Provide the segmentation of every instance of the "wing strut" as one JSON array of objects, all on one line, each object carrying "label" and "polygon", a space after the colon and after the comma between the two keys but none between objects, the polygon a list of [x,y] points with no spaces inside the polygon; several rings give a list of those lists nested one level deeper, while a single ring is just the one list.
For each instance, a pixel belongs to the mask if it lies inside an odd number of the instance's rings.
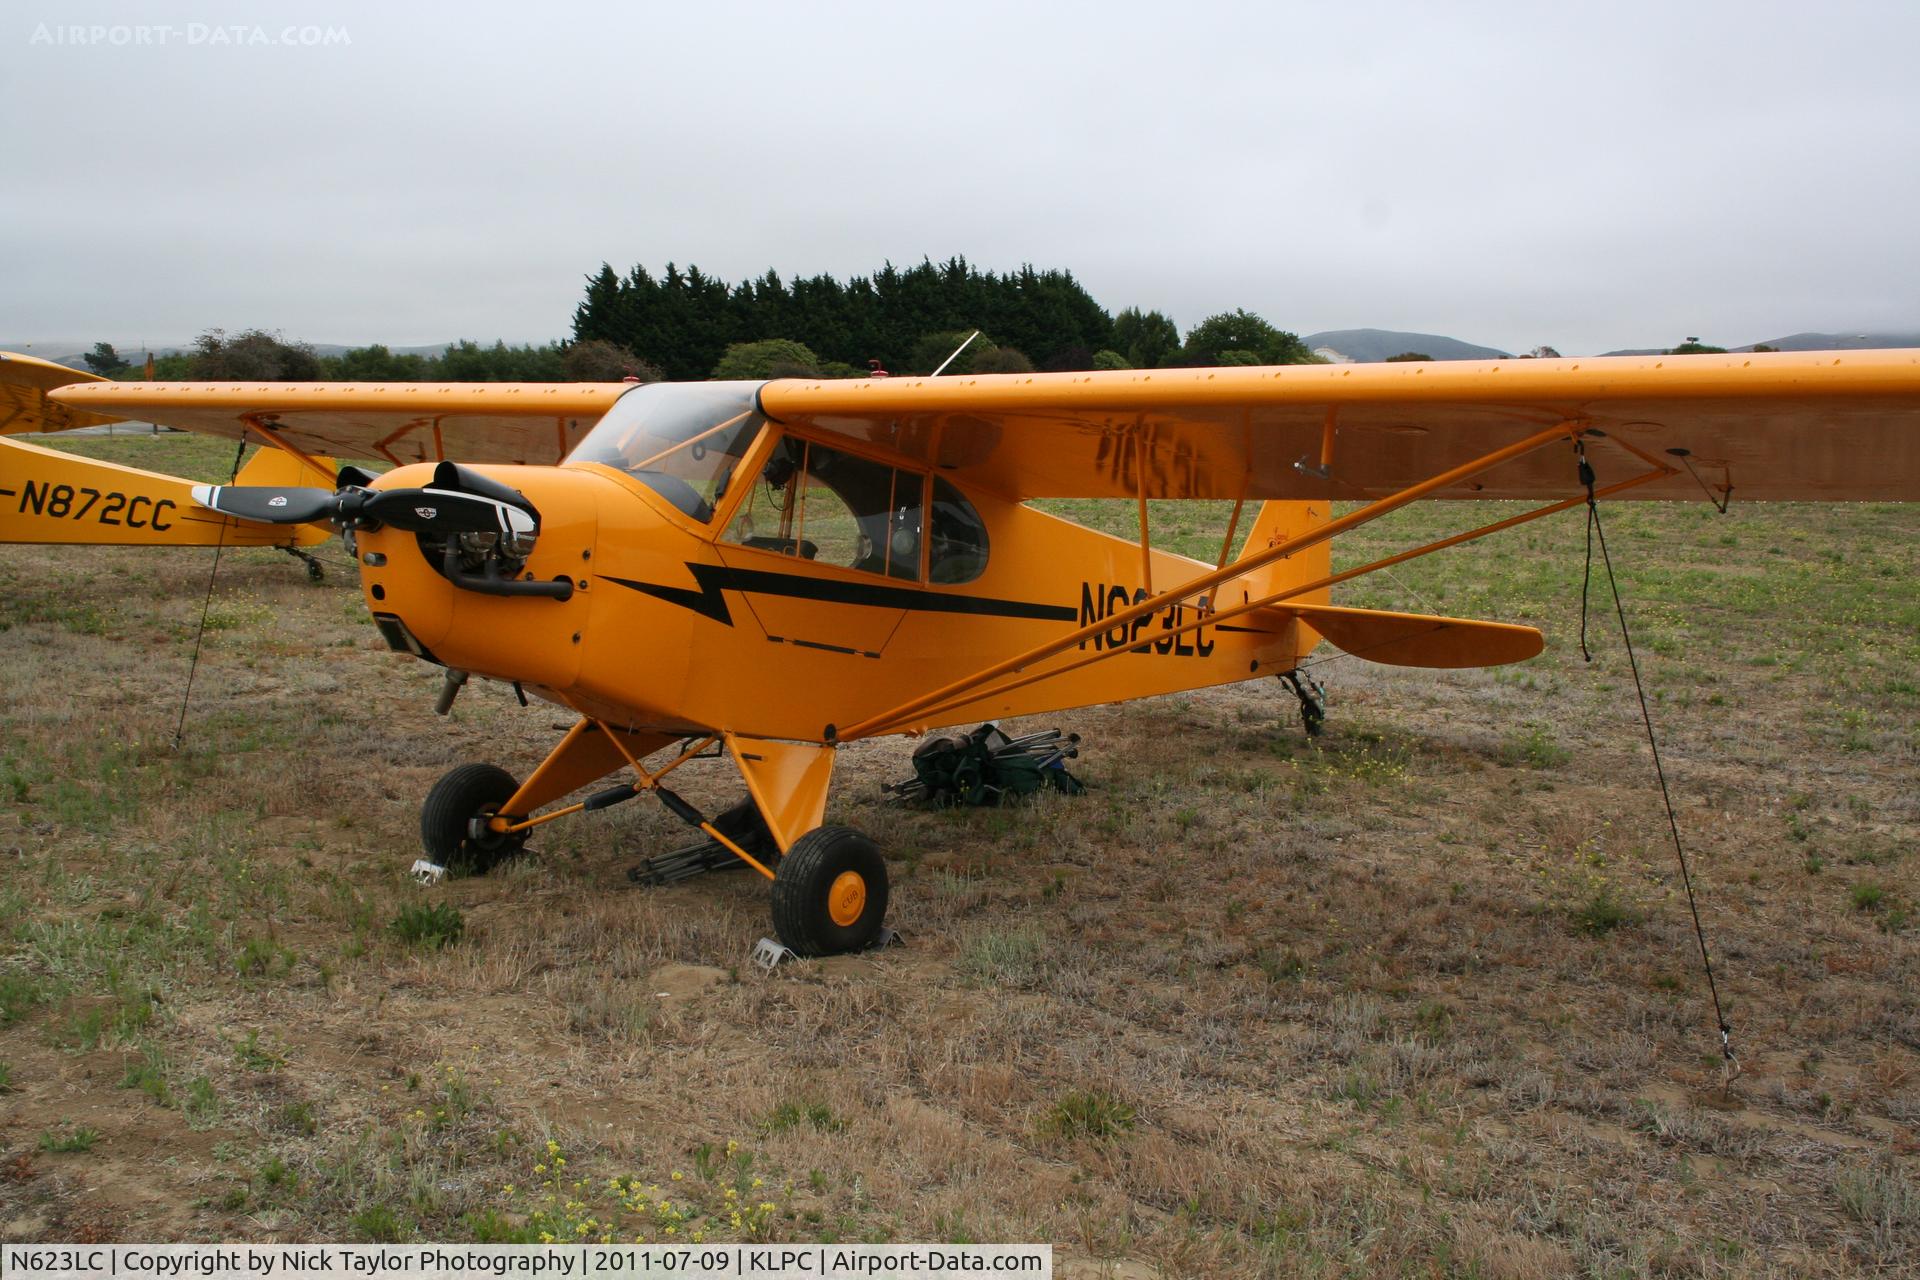
[{"label": "wing strut", "polygon": [[[748,865],[770,880],[774,878],[774,872],[717,829],[703,814],[661,783],[665,776],[718,741],[721,735],[712,734],[696,744],[683,749],[679,755],[656,771],[649,772],[623,742],[620,732],[604,722],[588,719],[580,723],[595,725],[626,760],[637,776],[634,782],[597,793],[580,802],[530,818],[517,821],[497,814],[486,822],[489,829],[500,834],[517,833],[562,817],[609,807],[650,791],[674,814],[732,852]],[[573,733],[582,731],[578,724]]]},{"label": "wing strut", "polygon": [[[1215,612],[1208,612],[1170,628],[1155,630],[1156,637],[1175,637],[1268,608],[1339,583],[1569,509],[1587,500],[1582,496],[1562,500],[1538,509],[1440,540]],[[1120,655],[1123,648],[1092,652],[1067,664],[1024,676],[986,690],[970,689],[918,714],[916,723],[929,722],[949,711],[976,700],[997,697]],[[1671,474],[1670,469],[1658,468],[1602,489],[1595,495],[1601,498]]]},{"label": "wing strut", "polygon": [[[1377,519],[1426,495],[1560,440],[1577,441],[1586,424],[1570,420],[1382,498],[1298,536],[1217,569],[1058,638],[843,729],[828,726],[828,741],[906,731],[930,723],[941,713],[982,697],[996,696],[1110,658],[1125,650],[1100,650],[1059,667],[1022,675],[1029,666],[1080,645],[1081,640],[1155,613],[1275,561]],[[1222,610],[1210,612],[1158,635],[1176,635],[1235,617],[1368,573],[1570,508],[1585,501],[1583,494],[1464,533]],[[1633,450],[1651,466],[1646,473],[1607,487],[1602,494],[1611,494],[1674,474],[1676,470]],[[1002,684],[993,684],[1007,675],[1020,677]]]}]

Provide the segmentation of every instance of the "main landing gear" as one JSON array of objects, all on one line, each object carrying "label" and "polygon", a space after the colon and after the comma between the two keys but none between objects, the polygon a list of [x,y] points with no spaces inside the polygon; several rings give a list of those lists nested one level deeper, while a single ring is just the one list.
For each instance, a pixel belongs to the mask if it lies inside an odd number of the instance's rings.
[{"label": "main landing gear", "polygon": [[[521,849],[533,827],[571,813],[605,808],[651,790],[672,813],[707,835],[707,842],[648,860],[632,877],[642,883],[666,883],[731,863],[748,865],[771,880],[772,920],[781,943],[800,956],[814,957],[865,950],[880,941],[889,898],[888,872],[878,847],[864,834],[845,826],[819,825],[792,840],[782,855],[769,825],[752,799],[710,820],[658,780],[713,741],[683,750],[677,760],[650,774],[637,760],[662,744],[583,722],[524,785],[493,764],[466,764],[449,771],[430,791],[420,812],[422,841],[429,859],[460,874],[482,875]],[[581,802],[534,817],[523,816],[612,770],[599,765],[621,755],[639,774],[639,781],[592,794]],[[765,758],[756,752],[742,761],[743,765]],[[777,816],[792,820],[792,806]],[[824,802],[824,775],[817,801]]]},{"label": "main landing gear", "polygon": [[772,917],[782,943],[801,956],[819,956],[864,950],[878,941],[890,895],[886,868],[877,846],[865,835],[844,826],[822,826],[799,838],[779,862],[772,888]]},{"label": "main landing gear", "polygon": [[442,777],[427,794],[421,810],[421,841],[429,859],[460,875],[481,875],[521,849],[527,839],[526,831],[503,833],[492,831],[487,823],[520,788],[512,775],[496,765],[475,763],[458,766]]},{"label": "main landing gear", "polygon": [[283,552],[304,563],[309,581],[317,584],[325,582],[325,574],[322,562],[311,554],[294,547],[282,547]]}]

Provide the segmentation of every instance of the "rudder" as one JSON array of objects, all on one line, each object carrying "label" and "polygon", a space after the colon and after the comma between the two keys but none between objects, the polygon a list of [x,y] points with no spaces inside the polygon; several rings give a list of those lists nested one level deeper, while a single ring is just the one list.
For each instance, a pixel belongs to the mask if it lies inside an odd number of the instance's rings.
[{"label": "rudder", "polygon": [[[1328,576],[1331,572],[1331,539],[1327,540],[1259,568],[1225,585],[1220,594],[1221,608],[1240,602],[1227,593],[1245,593],[1244,599],[1255,599]],[[1263,502],[1239,555],[1241,560],[1322,526],[1332,518],[1329,503],[1313,500],[1271,500]],[[1288,599],[1303,604],[1328,604],[1331,588],[1323,587]]]}]

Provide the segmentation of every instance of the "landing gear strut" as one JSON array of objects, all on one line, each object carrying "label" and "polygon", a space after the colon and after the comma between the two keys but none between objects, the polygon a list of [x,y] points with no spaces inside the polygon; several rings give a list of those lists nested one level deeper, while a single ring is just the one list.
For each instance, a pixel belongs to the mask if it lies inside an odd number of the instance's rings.
[{"label": "landing gear strut", "polygon": [[293,547],[280,548],[289,555],[304,562],[309,580],[315,584],[324,582],[325,577],[323,563],[312,555]]},{"label": "landing gear strut", "polygon": [[1321,732],[1326,716],[1325,687],[1300,670],[1296,669],[1278,674],[1278,678],[1287,684],[1299,699],[1304,730],[1309,737],[1316,736]]},{"label": "landing gear strut", "polygon": [[[705,843],[649,859],[629,875],[639,883],[664,883],[728,866],[748,865],[771,881],[771,909],[776,932],[787,948],[801,956],[821,956],[866,949],[882,941],[890,890],[885,862],[873,840],[847,827],[819,826],[832,759],[831,748],[725,735],[750,789],[750,797],[710,819],[661,780],[720,740],[721,734],[685,739],[677,756],[652,771],[640,762],[675,739],[666,735],[617,728],[584,717],[523,784],[494,764],[467,764],[451,770],[429,792],[421,812],[422,842],[431,861],[464,874],[482,874],[519,850],[534,827],[571,815],[608,808],[647,793],[707,839]],[[635,780],[597,791],[559,809],[546,806],[617,771],[622,763],[633,769]]]},{"label": "landing gear strut", "polygon": [[[747,865],[728,846],[708,838],[697,844],[654,855],[629,869],[628,879],[636,884],[651,886],[666,885],[714,871],[744,869]],[[714,816],[712,823],[716,830],[768,866],[776,867],[781,855],[772,835],[751,796]]]}]

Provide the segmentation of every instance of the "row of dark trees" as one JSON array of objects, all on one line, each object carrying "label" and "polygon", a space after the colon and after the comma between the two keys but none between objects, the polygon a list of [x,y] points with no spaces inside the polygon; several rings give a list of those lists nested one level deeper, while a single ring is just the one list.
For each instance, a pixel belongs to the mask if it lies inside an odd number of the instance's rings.
[{"label": "row of dark trees", "polygon": [[1068,271],[1025,268],[1004,274],[981,271],[959,256],[938,264],[928,260],[903,270],[890,263],[874,274],[842,280],[826,274],[783,281],[776,272],[732,285],[691,265],[684,271],[670,263],[658,278],[640,264],[621,276],[607,263],[591,277],[574,321],[575,340],[601,340],[640,354],[676,379],[702,379],[725,367],[743,377],[765,373],[741,349],[772,343],[798,344],[771,359],[785,371],[845,377],[866,373],[871,362],[896,373],[929,373],[975,329],[983,332],[949,370],[981,372],[1304,362],[1314,359],[1300,339],[1243,310],[1208,318],[1183,339],[1172,320],[1159,312],[1130,309],[1111,316]]},{"label": "row of dark trees", "polygon": [[[930,373],[965,343],[948,371],[966,373],[1305,363],[1316,359],[1299,338],[1242,309],[1207,317],[1184,335],[1164,313],[1129,308],[1111,316],[1067,270],[984,272],[957,257],[842,280],[826,274],[783,281],[776,272],[736,284],[670,263],[658,278],[639,265],[622,277],[608,264],[588,278],[571,341],[519,346],[461,341],[438,355],[397,352],[379,344],[330,355],[262,330],[204,332],[190,351],[156,358],[155,376],[165,380],[546,381],[865,376],[875,366],[897,373]],[[141,371],[103,342],[85,360],[91,368],[110,377],[140,377]]]},{"label": "row of dark trees", "polygon": [[[209,329],[189,351],[156,358],[155,376],[162,379],[417,381],[598,381],[675,379],[864,376],[875,366],[894,373],[929,374],[965,345],[946,368],[955,374],[1308,363],[1317,359],[1300,338],[1241,308],[1207,317],[1183,335],[1168,315],[1131,307],[1111,316],[1067,270],[983,272],[959,257],[842,280],[826,274],[783,281],[775,271],[734,285],[691,266],[682,270],[670,262],[658,278],[638,264],[621,277],[609,263],[590,276],[575,314],[572,341],[513,346],[460,341],[438,354],[395,352],[380,344],[329,355],[257,328],[234,335]],[[142,370],[101,342],[83,359],[96,373],[119,378],[143,377]],[[1673,354],[1722,351],[1690,337]],[[1407,351],[1392,361],[1430,360],[1426,353]],[[1557,357],[1552,347],[1538,347],[1528,356]]]},{"label": "row of dark trees", "polygon": [[1113,346],[1113,319],[1067,271],[1026,269],[1003,275],[981,271],[957,256],[937,266],[929,260],[904,270],[888,264],[873,274],[843,281],[826,274],[783,281],[776,272],[732,285],[691,265],[685,271],[670,263],[658,278],[638,264],[622,278],[609,264],[589,278],[585,298],[575,312],[574,337],[606,340],[643,354],[676,380],[708,377],[731,345],[779,338],[803,343],[831,373],[865,372],[873,359],[893,371],[931,372],[913,367],[920,342],[929,334],[980,329],[1043,368],[1088,368],[1096,351]]}]

